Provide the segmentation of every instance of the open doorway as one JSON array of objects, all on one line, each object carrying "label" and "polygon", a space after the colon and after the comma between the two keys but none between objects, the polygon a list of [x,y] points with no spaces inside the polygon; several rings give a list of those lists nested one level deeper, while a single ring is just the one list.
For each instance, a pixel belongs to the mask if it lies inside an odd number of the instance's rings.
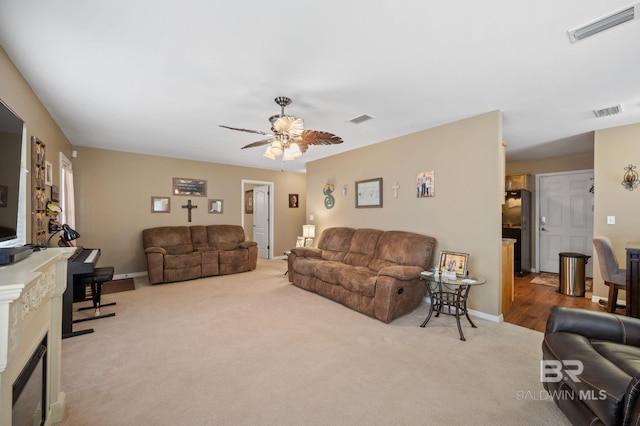
[{"label": "open doorway", "polygon": [[241,225],[245,230],[247,238],[258,243],[259,258],[273,259],[274,255],[274,183],[272,182],[249,180],[241,179]]}]

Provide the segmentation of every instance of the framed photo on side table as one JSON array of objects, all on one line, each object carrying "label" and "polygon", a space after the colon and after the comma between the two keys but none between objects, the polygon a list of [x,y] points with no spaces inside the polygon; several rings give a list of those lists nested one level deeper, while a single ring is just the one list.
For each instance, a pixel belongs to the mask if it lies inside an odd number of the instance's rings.
[{"label": "framed photo on side table", "polygon": [[467,276],[467,268],[469,255],[465,253],[442,251],[440,255],[440,258],[438,267],[441,272],[455,272],[457,276]]}]

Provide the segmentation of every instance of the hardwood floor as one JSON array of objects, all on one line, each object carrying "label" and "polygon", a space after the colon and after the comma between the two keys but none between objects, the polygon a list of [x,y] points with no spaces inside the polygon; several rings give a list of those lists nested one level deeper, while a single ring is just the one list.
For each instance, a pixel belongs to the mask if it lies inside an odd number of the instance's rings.
[{"label": "hardwood floor", "polygon": [[546,321],[550,308],[555,305],[568,306],[600,311],[604,311],[603,307],[589,298],[581,297],[574,297],[561,294],[557,292],[557,288],[545,285],[533,283],[529,282],[540,274],[530,274],[524,277],[516,277],[515,282],[515,298],[511,310],[504,315],[504,321],[524,327],[543,332],[545,328]]}]

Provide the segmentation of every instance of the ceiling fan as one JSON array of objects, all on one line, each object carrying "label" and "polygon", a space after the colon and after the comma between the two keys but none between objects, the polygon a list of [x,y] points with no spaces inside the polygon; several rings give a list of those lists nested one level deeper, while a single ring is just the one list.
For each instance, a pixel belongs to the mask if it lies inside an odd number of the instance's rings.
[{"label": "ceiling fan", "polygon": [[221,125],[221,127],[233,130],[258,134],[269,136],[269,138],[257,141],[242,147],[242,149],[255,147],[269,144],[264,156],[271,159],[275,159],[278,155],[283,155],[283,160],[287,161],[298,157],[308,150],[309,145],[326,145],[339,144],[343,142],[342,138],[327,132],[304,129],[304,122],[302,118],[286,115],[285,114],[284,108],[293,102],[289,97],[277,97],[273,100],[281,107],[281,113],[270,117],[269,120],[272,125],[270,132],[237,128]]}]

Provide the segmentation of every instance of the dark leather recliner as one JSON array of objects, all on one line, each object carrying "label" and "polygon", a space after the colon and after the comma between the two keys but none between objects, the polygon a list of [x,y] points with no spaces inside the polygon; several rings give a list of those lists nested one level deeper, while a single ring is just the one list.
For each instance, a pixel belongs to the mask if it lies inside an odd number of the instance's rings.
[{"label": "dark leather recliner", "polygon": [[640,403],[637,399],[640,395],[640,319],[632,318],[609,313],[574,308],[554,306],[548,318],[542,347],[543,359],[551,369],[551,375],[541,374],[544,387],[559,407],[573,424],[598,425],[625,425],[638,424],[640,420]]}]

